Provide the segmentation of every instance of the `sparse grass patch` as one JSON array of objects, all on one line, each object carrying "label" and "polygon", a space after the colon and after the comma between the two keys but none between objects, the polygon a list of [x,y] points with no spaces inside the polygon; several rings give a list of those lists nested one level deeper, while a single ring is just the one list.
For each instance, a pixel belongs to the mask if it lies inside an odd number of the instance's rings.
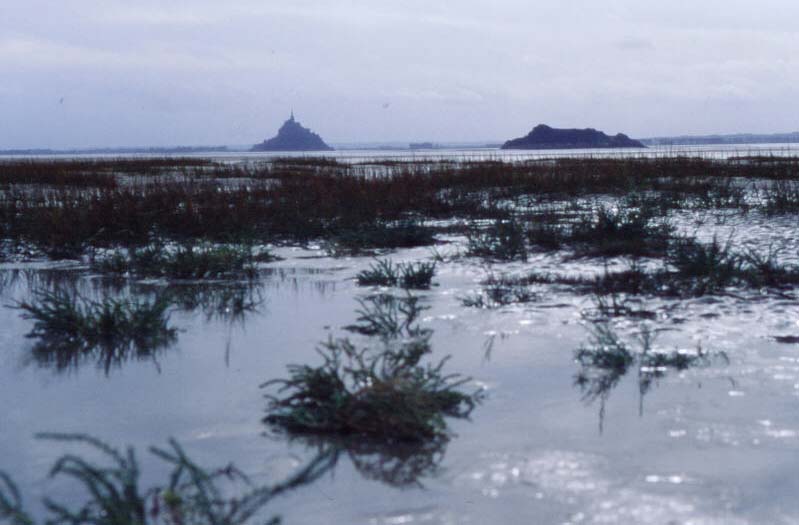
[{"label": "sparse grass patch", "polygon": [[[253,278],[256,274],[256,258],[251,247],[240,245],[206,245],[183,244],[172,249],[159,243],[142,248],[130,248],[126,253],[121,251],[95,261],[93,268],[97,271],[120,274],[132,274],[138,277],[164,277],[174,279],[196,279]],[[257,255],[260,261],[274,259],[268,252],[262,252]]]},{"label": "sparse grass patch", "polygon": [[513,219],[497,219],[491,226],[484,230],[470,233],[468,237],[467,255],[471,256],[500,261],[527,260],[527,250],[525,242],[525,234],[521,225]]},{"label": "sparse grass patch", "polygon": [[791,214],[799,212],[799,182],[792,180],[781,180],[768,183],[762,191],[764,200],[763,207],[767,214],[775,215],[780,214]]},{"label": "sparse grass patch", "polygon": [[358,273],[356,277],[359,285],[364,286],[398,286],[405,289],[429,289],[435,272],[436,262],[402,263],[394,264],[391,260],[383,259],[371,264],[369,268]]},{"label": "sparse grass patch", "polygon": [[416,221],[405,220],[396,222],[377,221],[372,223],[367,223],[354,227],[339,229],[332,234],[335,252],[351,253],[359,253],[365,250],[376,249],[388,249],[418,247],[431,245],[435,243],[434,231]]},{"label": "sparse grass patch", "polygon": [[516,279],[503,275],[497,277],[492,275],[483,282],[484,287],[481,293],[466,296],[460,298],[461,304],[466,307],[489,308],[496,308],[513,304],[521,304],[533,302],[539,300],[539,296],[528,288],[529,283],[525,282],[524,279]]},{"label": "sparse grass patch", "polygon": [[351,328],[359,333],[378,337],[379,345],[360,348],[347,338],[330,339],[318,348],[324,363],[317,367],[294,365],[289,368],[289,378],[270,381],[261,386],[278,388],[276,394],[267,396],[269,404],[265,422],[293,434],[355,435],[387,442],[418,442],[446,438],[446,417],[466,418],[480,399],[480,394],[465,394],[459,389],[468,379],[443,373],[446,358],[436,364],[422,364],[422,359],[430,353],[430,330],[423,329],[415,323],[423,309],[413,297],[402,299],[378,295],[363,302],[358,323]]},{"label": "sparse grass patch", "polygon": [[578,255],[611,257],[623,255],[641,256],[661,256],[667,251],[672,230],[670,226],[663,222],[656,224],[650,210],[611,209],[603,206],[599,208],[594,217],[586,217],[572,226],[568,236],[570,242],[577,245]]}]

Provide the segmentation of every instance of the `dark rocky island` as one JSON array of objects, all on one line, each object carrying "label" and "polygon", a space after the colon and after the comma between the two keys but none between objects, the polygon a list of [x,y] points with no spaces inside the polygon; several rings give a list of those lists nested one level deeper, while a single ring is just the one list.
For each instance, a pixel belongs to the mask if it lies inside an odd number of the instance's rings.
[{"label": "dark rocky island", "polygon": [[567,149],[600,148],[643,148],[647,147],[640,142],[620,133],[612,137],[592,128],[584,129],[558,129],[542,124],[535,127],[529,134],[524,137],[509,140],[502,145],[501,149]]},{"label": "dark rocky island", "polygon": [[267,151],[332,151],[332,148],[327,145],[318,134],[314,133],[309,129],[304,127],[296,121],[292,112],[291,116],[280,128],[277,135],[274,137],[254,146],[251,150],[260,152]]}]

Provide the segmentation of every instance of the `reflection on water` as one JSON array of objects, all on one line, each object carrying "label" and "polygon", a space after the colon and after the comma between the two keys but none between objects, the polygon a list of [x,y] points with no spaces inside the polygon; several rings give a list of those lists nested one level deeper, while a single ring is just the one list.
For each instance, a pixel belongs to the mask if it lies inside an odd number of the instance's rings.
[{"label": "reflection on water", "polygon": [[177,339],[176,330],[168,325],[168,303],[157,301],[128,300],[105,297],[98,300],[89,299],[73,291],[58,289],[54,291],[32,292],[30,300],[20,302],[14,307],[22,311],[22,318],[33,321],[33,327],[26,337],[37,340],[31,351],[31,360],[40,366],[62,372],[78,369],[83,363],[94,362],[106,373],[130,360],[155,360],[157,353],[171,346]]},{"label": "reflection on water", "polygon": [[583,401],[590,404],[599,400],[599,432],[603,433],[606,404],[610,394],[634,366],[638,370],[639,414],[643,416],[644,398],[654,385],[670,371],[683,371],[694,367],[710,365],[715,358],[728,362],[726,354],[722,352],[712,354],[698,347],[694,350],[680,350],[666,351],[654,348],[655,333],[646,325],[641,325],[636,335],[637,351],[631,349],[612,328],[608,322],[599,322],[588,327],[591,333],[588,344],[581,347],[575,353],[575,359],[580,366],[573,383],[580,389]]},{"label": "reflection on water", "polygon": [[422,487],[422,479],[434,475],[438,470],[445,455],[448,440],[443,438],[434,439],[420,443],[398,443],[388,444],[373,440],[357,438],[310,436],[299,436],[290,438],[290,443],[299,443],[313,451],[316,458],[326,458],[325,462],[317,459],[318,463],[326,465],[327,470],[332,474],[341,459],[347,458],[356,470],[366,479],[377,481],[396,488]]},{"label": "reflection on water", "polygon": [[[158,367],[157,357],[177,342],[177,329],[169,325],[169,319],[172,312],[202,312],[207,322],[215,321],[243,325],[249,315],[259,313],[259,306],[264,302],[263,283],[252,280],[237,282],[173,282],[167,285],[161,282],[135,281],[117,277],[109,278],[88,275],[83,269],[14,269],[0,272],[1,291],[7,296],[17,295],[23,298],[8,306],[22,311],[22,318],[32,321],[33,327],[26,337],[36,340],[25,361],[60,373],[74,371],[91,362],[107,374],[129,361],[151,361]],[[230,333],[226,350],[226,363],[229,357]]]},{"label": "reflection on water", "polygon": [[248,316],[261,313],[259,307],[264,301],[263,284],[255,281],[234,282],[186,283],[170,284],[166,286],[139,285],[139,290],[143,293],[151,293],[159,300],[167,302],[180,311],[191,312],[200,311],[205,317],[206,322],[219,321],[232,324],[244,324]]}]

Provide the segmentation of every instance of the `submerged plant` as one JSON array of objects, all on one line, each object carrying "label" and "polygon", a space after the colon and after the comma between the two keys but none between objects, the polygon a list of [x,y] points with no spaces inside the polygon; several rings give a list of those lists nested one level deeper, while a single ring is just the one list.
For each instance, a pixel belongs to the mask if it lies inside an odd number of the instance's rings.
[{"label": "submerged plant", "polygon": [[574,384],[581,389],[583,400],[589,404],[599,399],[599,429],[603,431],[606,404],[611,392],[634,366],[638,368],[639,410],[643,414],[643,399],[657,380],[665,376],[669,370],[683,371],[693,367],[710,365],[716,357],[728,363],[727,355],[722,352],[712,354],[699,347],[694,351],[675,350],[668,352],[653,349],[655,335],[645,324],[637,334],[638,350],[633,350],[623,341],[607,322],[591,324],[589,344],[581,347],[575,352],[575,359],[581,368],[575,377]]},{"label": "submerged plant", "polygon": [[[173,438],[167,448],[150,447],[150,452],[164,463],[171,471],[164,484],[146,488],[141,486],[141,470],[134,449],[130,448],[123,452],[96,438],[82,434],[40,434],[39,438],[87,446],[102,459],[103,463],[95,463],[76,454],[65,454],[58,459],[50,470],[50,478],[66,478],[86,491],[89,499],[81,505],[64,504],[45,497],[43,503],[48,515],[44,525],[148,525],[152,524],[241,525],[253,519],[271,499],[284,492],[315,479],[325,471],[323,461],[318,458],[285,481],[277,485],[260,487],[253,486],[247,477],[232,465],[210,470],[203,469],[194,462]],[[12,525],[36,525],[37,521],[24,509],[21,495],[17,487],[8,475],[0,471],[0,521],[6,520]],[[230,497],[224,489],[231,483],[245,489],[241,495]],[[279,518],[273,517],[268,524],[279,524]]]},{"label": "submerged plant", "polygon": [[269,381],[263,387],[277,386],[276,394],[267,396],[269,404],[265,422],[283,429],[292,434],[358,435],[384,442],[416,442],[447,438],[445,417],[466,418],[481,398],[480,393],[466,394],[459,389],[468,379],[455,374],[444,374],[443,368],[448,358],[432,364],[422,364],[422,360],[431,352],[430,341],[431,331],[419,327],[415,322],[422,310],[415,297],[400,299],[387,296],[376,296],[361,303],[359,323],[349,329],[379,338],[377,345],[360,348],[348,338],[330,339],[317,349],[324,362],[320,366],[294,365],[289,367],[289,378]]}]

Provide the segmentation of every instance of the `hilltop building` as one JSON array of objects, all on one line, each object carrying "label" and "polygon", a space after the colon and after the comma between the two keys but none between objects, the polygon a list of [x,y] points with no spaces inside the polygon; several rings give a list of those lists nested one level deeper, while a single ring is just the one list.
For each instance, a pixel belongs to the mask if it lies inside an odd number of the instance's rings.
[{"label": "hilltop building", "polygon": [[332,148],[325,143],[319,135],[304,127],[296,120],[292,111],[289,119],[285,121],[278,131],[277,135],[274,137],[254,146],[250,151],[332,151]]}]

